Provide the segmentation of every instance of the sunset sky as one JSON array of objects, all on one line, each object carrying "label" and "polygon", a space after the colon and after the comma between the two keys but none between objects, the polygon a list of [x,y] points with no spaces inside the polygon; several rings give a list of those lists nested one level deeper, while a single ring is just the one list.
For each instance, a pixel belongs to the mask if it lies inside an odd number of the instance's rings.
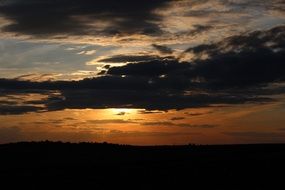
[{"label": "sunset sky", "polygon": [[77,142],[81,141],[104,142],[141,145],[178,144],[196,143],[201,144],[270,143],[285,143],[285,0],[279,0],[53,0],[0,0],[0,143],[48,140]]}]

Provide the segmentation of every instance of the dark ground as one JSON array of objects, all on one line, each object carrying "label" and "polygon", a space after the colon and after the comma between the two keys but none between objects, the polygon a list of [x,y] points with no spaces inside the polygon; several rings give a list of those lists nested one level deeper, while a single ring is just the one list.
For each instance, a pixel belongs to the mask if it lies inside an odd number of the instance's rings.
[{"label": "dark ground", "polygon": [[0,189],[11,189],[15,186],[31,189],[68,189],[72,188],[81,189],[190,189],[226,189],[230,190],[241,189],[285,189],[285,144],[265,145],[243,145],[197,146],[190,145],[184,146],[171,146],[141,147],[105,144],[91,144],[83,143],[79,144],[61,143],[41,142],[39,143],[18,143],[14,144],[0,145],[0,186],[5,187]]}]

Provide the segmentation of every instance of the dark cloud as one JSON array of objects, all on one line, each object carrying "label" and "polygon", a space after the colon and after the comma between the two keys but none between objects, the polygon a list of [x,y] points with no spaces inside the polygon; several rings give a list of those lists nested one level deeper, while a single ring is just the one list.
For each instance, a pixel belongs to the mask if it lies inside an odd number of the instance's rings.
[{"label": "dark cloud", "polygon": [[[158,56],[150,55],[116,55],[114,56],[98,60],[98,62],[116,63],[120,63],[137,62],[142,62],[151,61],[159,59],[162,59]],[[107,67],[105,65],[105,69],[109,69],[110,67],[111,66]]]},{"label": "dark cloud", "polygon": [[[21,90],[16,90],[0,89],[0,115],[15,115],[33,112],[40,112],[44,110],[44,109],[43,105],[47,102],[46,101],[45,97],[50,95],[52,97],[54,92],[50,91],[34,89],[29,90],[25,89]],[[32,96],[37,95],[34,100],[31,100],[30,97],[34,97]],[[3,85],[2,88],[4,87]]]},{"label": "dark cloud", "polygon": [[[197,17],[216,17],[233,14],[238,13],[249,13],[249,11],[258,10],[259,8],[261,13],[263,10],[265,6],[267,10],[271,10],[284,11],[284,6],[285,4],[283,0],[273,0],[269,1],[265,0],[202,0],[198,1],[194,0],[189,0],[191,8],[192,7],[196,7],[193,9],[191,9],[184,14],[184,16]],[[203,6],[203,4],[207,5],[209,6]],[[216,5],[218,4],[219,6]]]},{"label": "dark cloud", "polygon": [[159,53],[164,54],[172,54],[173,52],[174,51],[170,48],[166,46],[162,45],[153,44],[152,47],[154,47]]},{"label": "dark cloud", "polygon": [[[94,78],[90,78],[79,81],[46,81],[42,82],[22,81],[11,79],[0,79],[0,88],[6,90],[21,92],[30,89],[46,92],[47,91],[58,91],[58,95],[50,95],[49,98],[29,103],[45,105],[47,110],[59,110],[69,108],[81,109],[88,108],[137,108],[146,109],[146,111],[192,108],[223,104],[241,104],[251,102],[265,102],[272,101],[271,95],[285,93],[285,88],[281,85],[274,87],[271,83],[280,84],[285,82],[285,26],[280,26],[266,31],[258,31],[243,35],[234,36],[217,43],[189,48],[185,53],[191,52],[196,55],[196,59],[191,62],[182,62],[177,59],[166,57],[162,57],[149,60],[142,57],[136,57],[136,61],[123,66],[111,67],[106,68],[106,75]],[[203,54],[208,55],[208,59],[203,59],[198,55]]]},{"label": "dark cloud", "polygon": [[25,105],[27,106],[23,105],[2,105],[0,104],[1,105],[0,108],[0,115],[15,115],[27,113],[32,112],[37,112],[43,110],[43,108],[38,106],[32,105],[31,106]]},{"label": "dark cloud", "polygon": [[[204,79],[214,87],[217,86],[222,87],[237,87],[254,86],[267,83],[284,81],[285,77],[284,72],[285,67],[284,63],[285,57],[285,26],[280,26],[266,31],[257,31],[244,35],[235,36],[228,38],[223,41],[216,44],[203,45],[188,49],[186,52],[191,52],[195,54],[196,58],[195,62],[197,66],[192,74],[200,77]],[[209,57],[206,59],[202,59],[199,55]]]},{"label": "dark cloud", "polygon": [[193,33],[199,33],[207,31],[213,28],[212,26],[208,25],[199,25],[197,24],[192,26],[194,27]]},{"label": "dark cloud", "polygon": [[47,105],[49,110],[59,110],[68,108],[73,109],[96,108],[119,108],[123,107],[128,108],[138,108],[150,110],[161,110],[178,109],[182,109],[192,107],[204,107],[209,106],[212,104],[225,104],[223,103],[235,104],[244,103],[250,101],[267,101],[264,98],[248,97],[243,96],[235,97],[231,95],[206,95],[198,94],[194,96],[190,96],[178,93],[174,94],[169,94],[166,92],[157,91],[115,90],[63,90],[61,95],[65,98],[61,101],[54,102]]},{"label": "dark cloud", "polygon": [[[7,3],[0,4],[0,14],[6,18],[12,21],[9,25],[4,28],[5,31],[14,32],[23,34],[42,35],[46,36],[60,34],[72,34],[77,35],[88,34],[92,35],[100,33],[105,35],[126,34],[137,33],[141,34],[154,35],[160,33],[160,27],[155,23],[161,20],[160,16],[153,12],[155,10],[167,6],[167,4],[170,0],[141,1],[125,0],[83,0],[52,0],[48,1],[44,0],[28,0],[22,1],[16,0],[12,0]],[[104,24],[108,25],[103,27]]]},{"label": "dark cloud", "polygon": [[[51,95],[47,98],[39,102],[44,106],[39,108],[36,103],[32,105],[27,112],[31,111],[30,109],[34,109],[34,111],[52,111],[68,109],[80,109],[93,108],[97,109],[112,108],[134,108],[150,110],[161,110],[180,109],[200,107],[207,107],[213,104],[239,104],[249,102],[265,102],[271,100],[267,98],[243,95],[234,96],[233,94],[218,94],[208,95],[202,94],[188,95],[178,91],[172,90],[174,91],[148,90],[129,90],[123,89],[119,90],[100,90],[75,88],[73,89],[63,89],[59,90],[60,94],[56,95]],[[2,110],[2,114],[13,113],[10,111]],[[13,109],[16,109],[20,107],[14,106]],[[24,109],[19,109],[22,114]],[[77,84],[76,86],[81,86]]]},{"label": "dark cloud", "polygon": [[[168,79],[176,82],[177,86],[184,84],[183,89],[189,89],[197,84],[200,89],[204,86],[207,90],[217,88],[225,88],[230,89],[237,88],[258,87],[269,83],[285,81],[285,65],[283,64],[285,59],[285,26],[280,26],[266,31],[257,31],[224,39],[223,41],[213,44],[206,44],[187,49],[185,53],[193,53],[196,57],[192,63],[181,62],[176,59],[163,58],[150,61],[143,61],[138,64],[131,63],[121,67],[111,67],[106,73],[114,76],[118,75],[131,76],[145,76],[152,77],[151,83],[154,77],[165,76],[164,81]],[[196,84],[193,81],[200,82]]]},{"label": "dark cloud", "polygon": [[157,59],[149,61],[143,61],[138,64],[136,63],[132,63],[125,65],[127,66],[116,67],[112,67],[108,70],[107,74],[113,75],[117,75],[138,76],[151,76],[156,77],[169,74],[182,73],[190,67],[191,67],[191,65],[187,63],[180,63],[178,60],[174,59],[164,58],[160,58],[162,59]]},{"label": "dark cloud", "polygon": [[24,74],[26,75],[21,75],[15,78],[17,80],[25,80],[38,81],[53,80],[55,79],[55,75],[57,74]]}]

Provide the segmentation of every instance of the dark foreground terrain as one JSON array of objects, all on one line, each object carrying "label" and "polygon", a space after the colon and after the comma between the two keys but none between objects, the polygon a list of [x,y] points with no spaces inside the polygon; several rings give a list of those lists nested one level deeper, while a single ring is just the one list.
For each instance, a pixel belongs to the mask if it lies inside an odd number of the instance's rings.
[{"label": "dark foreground terrain", "polygon": [[0,145],[0,178],[2,189],[12,189],[12,187],[17,186],[21,189],[68,189],[72,188],[81,189],[190,189],[285,189],[285,145],[278,144],[272,145],[235,145],[213,146],[196,146],[192,145],[182,146],[172,146],[140,147],[106,144],[92,144],[82,143],[78,144],[62,143],[41,142],[39,143],[20,143],[4,145]]}]

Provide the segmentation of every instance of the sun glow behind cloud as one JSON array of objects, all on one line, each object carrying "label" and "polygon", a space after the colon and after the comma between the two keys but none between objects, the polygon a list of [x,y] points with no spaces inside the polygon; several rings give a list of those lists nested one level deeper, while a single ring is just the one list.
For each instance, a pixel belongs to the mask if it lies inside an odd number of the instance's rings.
[{"label": "sun glow behind cloud", "polygon": [[[281,128],[284,121],[283,117],[278,117],[285,111],[282,107],[283,112],[278,111],[280,104],[276,104],[260,106],[250,105],[231,107],[204,108],[202,109],[187,109],[179,111],[171,110],[167,112],[130,109],[101,109],[69,110],[41,113],[30,113],[23,115],[0,116],[1,122],[0,135],[1,133],[1,143],[13,141],[34,140],[48,139],[49,140],[60,140],[76,142],[81,141],[92,141],[101,142],[106,141],[116,143],[138,144],[142,145],[149,144],[175,144],[200,143],[204,144],[213,143],[235,143],[268,142],[280,142],[285,134],[280,132],[279,136],[271,139],[269,135],[274,131],[276,134]],[[275,110],[275,121],[272,125],[271,117],[267,115],[267,111]],[[253,125],[260,117],[264,118],[257,125]],[[238,136],[240,131],[243,131],[244,136]],[[258,129],[259,132],[256,134],[251,133]],[[250,134],[256,136],[251,138]],[[3,137],[9,133],[9,136]]]}]

